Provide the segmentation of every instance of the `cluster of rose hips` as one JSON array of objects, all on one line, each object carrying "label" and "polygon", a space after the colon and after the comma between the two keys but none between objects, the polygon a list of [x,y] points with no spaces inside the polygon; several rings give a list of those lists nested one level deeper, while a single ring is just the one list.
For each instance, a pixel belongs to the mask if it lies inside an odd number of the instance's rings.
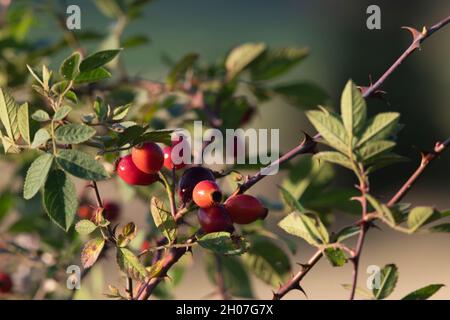
[{"label": "cluster of rose hips", "polygon": [[2,272],[0,272],[0,294],[5,293],[10,293],[13,285],[11,277],[6,273]]},{"label": "cluster of rose hips", "polygon": [[[199,207],[198,214],[198,219],[203,230],[207,233],[222,231],[227,231],[231,232],[234,230],[233,223],[242,224],[247,224],[253,222],[258,219],[263,219],[267,214],[267,210],[256,197],[248,195],[236,195],[231,197],[222,205],[222,193],[218,185],[216,184],[214,175],[212,171],[206,168],[199,166],[195,166],[187,169],[183,174],[179,183],[179,195],[184,206],[192,201]],[[164,165],[169,170],[184,168],[185,164],[183,163],[175,165],[172,159],[172,147],[169,146],[162,149],[155,143],[148,142],[136,147],[133,147],[130,154],[119,159],[116,169],[120,178],[130,185],[149,185],[158,180],[158,173]]]},{"label": "cluster of rose hips", "polygon": [[264,219],[267,214],[267,210],[258,199],[252,196],[244,194],[236,195],[230,197],[222,205],[222,193],[218,185],[216,184],[214,175],[211,170],[199,166],[187,169],[181,177],[179,187],[179,194],[184,204],[192,200],[199,208],[197,216],[202,229],[207,233],[223,231],[231,232],[234,230],[233,223],[240,224],[248,224],[260,219]]}]

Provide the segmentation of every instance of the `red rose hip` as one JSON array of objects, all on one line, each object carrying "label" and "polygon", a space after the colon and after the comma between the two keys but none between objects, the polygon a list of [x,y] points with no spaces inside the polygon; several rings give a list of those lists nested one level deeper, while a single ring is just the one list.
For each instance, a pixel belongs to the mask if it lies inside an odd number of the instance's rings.
[{"label": "red rose hip", "polygon": [[184,163],[174,164],[172,159],[172,150],[173,148],[169,146],[168,146],[163,149],[164,159],[164,165],[167,169],[171,170],[174,168],[177,170],[182,168],[186,165]]},{"label": "red rose hip", "polygon": [[149,185],[153,183],[158,180],[157,174],[148,174],[142,171],[137,168],[132,160],[132,155],[128,155],[121,158],[117,164],[116,171],[120,178],[128,184],[133,185]]},{"label": "red rose hip", "polygon": [[230,217],[226,209],[222,206],[216,206],[203,209],[205,208],[200,208],[197,215],[200,224],[202,228],[205,233],[219,232],[222,231],[233,232],[234,228]]},{"label": "red rose hip", "polygon": [[13,284],[11,278],[8,274],[1,272],[0,273],[0,293],[7,293],[11,292]]},{"label": "red rose hip", "polygon": [[248,224],[253,222],[259,219],[263,219],[267,216],[268,212],[267,208],[264,207],[258,199],[252,196],[243,194],[233,196],[226,200],[227,201],[223,204],[229,213],[232,221],[238,224]]},{"label": "red rose hip", "polygon": [[137,168],[142,171],[148,174],[153,174],[158,172],[162,168],[164,161],[164,155],[161,149],[156,143],[152,142],[147,142],[140,146],[133,147],[131,153],[132,159]]},{"label": "red rose hip", "polygon": [[217,184],[213,181],[203,180],[196,185],[193,191],[192,196],[194,202],[201,208],[208,208],[220,204],[222,197],[222,193],[220,189]]}]

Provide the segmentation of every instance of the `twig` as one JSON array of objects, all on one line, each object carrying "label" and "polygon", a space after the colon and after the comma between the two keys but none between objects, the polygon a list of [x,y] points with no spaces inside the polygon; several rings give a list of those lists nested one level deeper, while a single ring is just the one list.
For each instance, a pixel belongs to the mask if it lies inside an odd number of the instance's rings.
[{"label": "twig", "polygon": [[376,92],[382,85],[385,81],[400,65],[402,63],[416,50],[420,48],[420,44],[436,32],[447,25],[450,21],[450,16],[448,16],[439,22],[428,29],[424,27],[423,31],[420,32],[413,28],[403,27],[408,30],[412,33],[413,37],[413,41],[410,45],[403,53],[392,65],[376,82],[372,84],[368,87],[362,88],[363,96],[366,98],[376,93]]},{"label": "twig", "polygon": [[230,300],[231,298],[228,292],[226,287],[225,282],[223,271],[223,268],[221,260],[221,256],[217,254],[214,254],[216,274],[215,273],[216,278],[216,281],[219,293],[223,301],[224,300]]}]

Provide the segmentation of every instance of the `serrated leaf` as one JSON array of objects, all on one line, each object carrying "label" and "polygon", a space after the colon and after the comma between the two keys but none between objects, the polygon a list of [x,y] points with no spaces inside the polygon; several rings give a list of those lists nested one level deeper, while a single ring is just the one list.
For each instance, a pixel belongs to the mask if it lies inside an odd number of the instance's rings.
[{"label": "serrated leaf", "polygon": [[375,299],[380,300],[387,298],[391,294],[395,288],[398,278],[398,270],[395,264],[387,264],[380,272],[380,287],[378,288],[373,287],[372,291]]},{"label": "serrated leaf", "polygon": [[436,293],[438,291],[443,287],[446,286],[443,284],[431,284],[429,285],[414,291],[409,294],[401,299],[402,300],[426,300]]},{"label": "serrated leaf", "polygon": [[81,63],[79,68],[81,73],[91,71],[106,64],[112,60],[120,53],[122,49],[112,49],[110,50],[106,50],[97,52],[85,58]]},{"label": "serrated leaf", "polygon": [[74,219],[78,206],[76,189],[73,183],[65,172],[61,170],[55,170],[50,172],[50,173],[45,184],[43,197],[45,208],[51,220],[64,230],[68,231]]},{"label": "serrated leaf", "polygon": [[105,243],[105,239],[101,237],[98,237],[88,241],[84,246],[81,253],[81,262],[84,269],[90,268],[96,262],[104,247]]},{"label": "serrated leaf", "polygon": [[93,180],[97,181],[104,180],[109,178],[109,176],[102,164],[101,164],[90,155],[86,153],[76,150],[60,150],[57,155],[56,158],[57,163],[66,171],[71,174],[79,178],[87,180]]},{"label": "serrated leaf", "polygon": [[328,95],[322,88],[315,84],[310,82],[306,82],[297,82],[288,84],[284,84],[278,85],[272,88],[275,93],[280,95],[284,98],[290,103],[297,107],[309,109],[317,106],[325,104],[329,97]]},{"label": "serrated leaf", "polygon": [[341,153],[334,151],[323,151],[314,155],[314,158],[320,160],[326,161],[332,163],[337,164],[346,168],[353,170],[353,167],[350,159],[346,156]]},{"label": "serrated leaf", "polygon": [[125,248],[117,248],[117,262],[120,269],[130,277],[137,280],[143,280],[147,277],[148,273],[144,265],[142,265],[138,258],[129,249]]},{"label": "serrated leaf", "polygon": [[275,78],[284,74],[290,70],[306,57],[309,53],[309,48],[289,47],[278,49],[268,49],[262,54],[252,63],[250,68],[251,72],[252,80],[257,81],[269,80]]},{"label": "serrated leaf", "polygon": [[56,129],[55,134],[56,141],[61,144],[77,144],[82,143],[88,140],[93,137],[96,133],[95,129],[89,126],[81,124],[73,123],[61,126]]},{"label": "serrated leaf", "polygon": [[227,71],[227,79],[231,80],[241,72],[253,61],[261,54],[263,53],[267,46],[263,43],[246,43],[232,49],[228,55],[226,59],[225,64]]},{"label": "serrated leaf", "polygon": [[306,210],[305,209],[295,197],[287,190],[281,186],[279,186],[280,191],[283,201],[291,210],[300,212],[304,212]]},{"label": "serrated leaf", "polygon": [[336,115],[322,111],[312,110],[306,112],[306,116],[316,129],[322,136],[329,145],[335,149],[347,155],[349,151],[349,139],[344,127],[340,119]]},{"label": "serrated leaf", "polygon": [[284,252],[284,251],[272,242],[268,240],[259,239],[258,241],[254,241],[247,252],[242,257],[243,262],[251,273],[266,283],[273,286],[277,286],[281,283],[283,283],[285,279],[289,274],[291,270],[291,266],[289,258]]},{"label": "serrated leaf", "polygon": [[82,219],[84,220],[80,220],[75,226],[75,230],[80,234],[83,235],[87,235],[91,233],[97,229],[97,226],[91,221],[86,219]]},{"label": "serrated leaf", "polygon": [[3,147],[5,154],[10,153],[20,153],[20,149],[13,140],[8,137],[3,135],[1,131],[0,132],[0,137]]},{"label": "serrated leaf", "polygon": [[90,71],[81,72],[77,77],[76,76],[75,83],[79,84],[96,82],[107,79],[111,77],[111,73],[103,67],[100,67]]},{"label": "serrated leaf", "polygon": [[18,112],[18,126],[20,134],[23,140],[30,146],[31,146],[30,125],[30,120],[28,103],[24,103],[19,107]]},{"label": "serrated leaf", "polygon": [[357,150],[357,153],[361,160],[361,161],[366,162],[370,161],[379,156],[391,150],[395,147],[396,143],[393,141],[381,140],[377,140],[379,141],[374,141],[366,142],[362,147]]},{"label": "serrated leaf", "polygon": [[324,251],[325,256],[326,256],[333,267],[340,267],[344,265],[347,261],[347,258],[343,250],[339,248],[326,248]]},{"label": "serrated leaf", "polygon": [[151,213],[155,224],[162,234],[167,238],[169,242],[173,242],[175,240],[177,232],[177,228],[176,223],[170,212],[164,208],[164,203],[156,197],[152,197],[150,204]]},{"label": "serrated leaf", "polygon": [[204,248],[212,251],[222,255],[239,255],[243,253],[247,250],[248,245],[246,241],[241,237],[236,237],[227,232],[212,232],[204,235],[197,239],[198,244]]},{"label": "serrated leaf", "polygon": [[[358,295],[362,296],[371,300],[375,299],[374,298],[373,293],[368,290],[364,288],[358,287],[356,287],[355,293]],[[345,289],[350,291],[352,289],[352,285],[350,284],[342,284],[342,287]]]},{"label": "serrated leaf", "polygon": [[168,75],[166,80],[169,86],[171,86],[175,84],[190,67],[192,67],[197,60],[199,56],[195,53],[191,53],[186,55],[175,64],[170,71]]},{"label": "serrated leaf", "polygon": [[[250,299],[254,297],[251,286],[251,281],[244,266],[240,260],[236,257],[228,256],[226,257],[220,256],[220,264],[224,282],[224,285],[226,289],[232,296]],[[205,262],[206,262],[206,269],[209,280],[214,284],[217,285],[217,269],[216,262],[213,255],[209,255]]]},{"label": "serrated leaf", "polygon": [[38,110],[34,112],[31,117],[32,119],[39,122],[43,122],[50,121],[50,117],[48,113],[43,110]]},{"label": "serrated leaf", "polygon": [[365,143],[369,141],[373,141],[387,138],[395,128],[399,120],[400,114],[395,112],[387,112],[385,113],[379,113],[374,117],[368,120],[367,124],[363,130],[362,129],[361,137],[357,143],[357,147],[361,146]]},{"label": "serrated leaf", "polygon": [[341,99],[341,113],[344,126],[347,131],[349,138],[349,143],[352,141],[353,137],[357,135],[363,127],[365,123],[366,119],[367,111],[366,104],[361,92],[355,84],[349,79],[343,91]]},{"label": "serrated leaf", "polygon": [[119,247],[125,247],[136,237],[137,233],[137,229],[135,224],[131,222],[125,225],[122,229],[121,233],[118,235],[117,239],[117,243]]},{"label": "serrated leaf", "polygon": [[80,67],[81,56],[79,52],[74,53],[64,60],[60,67],[59,72],[61,76],[67,80],[73,80],[76,78],[80,71],[79,67]]},{"label": "serrated leaf", "polygon": [[58,121],[63,120],[72,110],[73,109],[69,106],[62,106],[56,111],[53,117],[53,120]]},{"label": "serrated leaf", "polygon": [[430,207],[414,207],[410,212],[407,219],[407,224],[409,229],[413,232],[414,232],[418,229],[433,215],[434,211],[434,209]]},{"label": "serrated leaf", "polygon": [[43,128],[40,128],[35,134],[33,141],[31,145],[31,148],[37,148],[41,146],[42,145],[46,144],[46,143],[51,137],[47,130]]},{"label": "serrated leaf", "polygon": [[310,244],[315,246],[329,243],[329,237],[328,232],[323,224],[317,216],[304,214],[297,212],[292,212],[278,223],[278,226],[288,233],[295,236],[302,238]]},{"label": "serrated leaf", "polygon": [[0,87],[0,119],[6,131],[7,136],[13,141],[15,141],[19,138],[20,132],[19,133],[18,116],[18,110],[19,106],[18,105],[11,94],[6,90]]},{"label": "serrated leaf", "polygon": [[48,173],[52,165],[53,161],[53,155],[48,153],[44,153],[35,160],[33,162],[29,168],[24,182],[23,197],[28,200],[35,196],[35,195],[45,184],[47,179]]}]

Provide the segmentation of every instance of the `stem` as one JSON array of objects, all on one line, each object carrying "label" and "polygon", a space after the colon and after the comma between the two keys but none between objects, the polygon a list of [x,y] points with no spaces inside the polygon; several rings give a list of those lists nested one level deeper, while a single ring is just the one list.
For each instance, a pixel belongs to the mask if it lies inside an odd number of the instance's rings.
[{"label": "stem", "polygon": [[227,290],[225,283],[221,259],[221,256],[217,254],[214,254],[216,273],[216,281],[219,291],[220,297],[221,295],[222,300],[230,300],[231,298]]},{"label": "stem", "polygon": [[165,187],[169,200],[171,212],[172,217],[175,219],[177,212],[175,200],[175,195],[172,189],[172,187],[168,181],[165,175],[161,172],[160,171],[159,175]]},{"label": "stem", "polygon": [[129,300],[134,300],[133,295],[133,282],[132,278],[128,277],[127,278],[127,284],[126,289],[128,296]]},{"label": "stem", "polygon": [[385,81],[400,65],[409,56],[416,50],[420,48],[420,44],[428,38],[434,33],[447,25],[450,21],[450,16],[448,16],[436,24],[429,28],[425,32],[419,33],[420,32],[414,33],[413,31],[413,40],[409,47],[402,54],[376,82],[363,90],[363,96],[366,98],[370,96],[376,92],[382,85]]}]

